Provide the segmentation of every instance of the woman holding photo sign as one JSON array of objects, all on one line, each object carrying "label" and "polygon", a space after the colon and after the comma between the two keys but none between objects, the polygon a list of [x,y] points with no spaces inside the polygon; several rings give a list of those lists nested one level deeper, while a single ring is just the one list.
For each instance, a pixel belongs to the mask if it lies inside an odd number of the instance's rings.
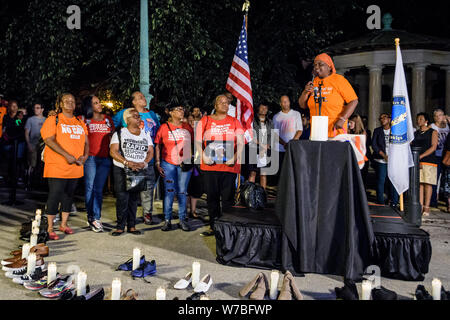
[{"label": "woman holding photo sign", "polygon": [[[337,74],[331,57],[325,53],[317,55],[314,61],[314,74],[313,81],[308,82],[299,99],[300,108],[304,109],[309,108],[311,117],[316,116],[328,116],[328,137],[333,137],[345,133],[347,126],[347,120],[353,113],[358,103],[358,98],[354,90],[348,81],[341,75]],[[322,98],[321,110],[319,110],[319,98]]]},{"label": "woman holding photo sign", "polygon": [[196,149],[202,153],[200,168],[203,173],[207,200],[208,212],[210,219],[210,229],[201,235],[208,236],[214,235],[214,221],[221,216],[221,206],[223,211],[230,209],[234,201],[236,175],[240,174],[241,166],[241,158],[244,145],[244,131],[240,123],[237,119],[227,115],[229,103],[228,98],[224,95],[220,95],[216,97],[214,107],[215,113],[209,116],[204,116],[197,126],[195,139]]}]

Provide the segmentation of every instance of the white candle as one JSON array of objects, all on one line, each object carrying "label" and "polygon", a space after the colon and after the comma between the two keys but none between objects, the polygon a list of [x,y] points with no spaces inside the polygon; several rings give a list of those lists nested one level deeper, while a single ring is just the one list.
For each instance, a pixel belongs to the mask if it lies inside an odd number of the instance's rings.
[{"label": "white candle", "polygon": [[35,253],[31,253],[28,255],[27,262],[27,274],[30,275],[34,272],[36,265],[36,255]]},{"label": "white candle", "polygon": [[40,230],[39,231],[39,227],[33,227],[32,230],[32,234],[34,234],[38,235]]},{"label": "white candle", "polygon": [[77,296],[81,296],[86,294],[86,285],[87,275],[85,272],[81,271],[80,271],[77,276]]},{"label": "white candle", "polygon": [[271,273],[270,280],[270,290],[269,295],[271,300],[277,300],[278,290],[279,273],[277,270],[273,270]]},{"label": "white candle", "polygon": [[372,287],[371,281],[365,280],[363,280],[362,283],[362,293],[361,300],[370,300],[371,293]]},{"label": "white candle", "polygon": [[32,230],[36,228],[39,228],[38,222],[36,219],[32,221]]},{"label": "white candle", "polygon": [[156,300],[166,300],[166,290],[164,288],[160,287],[156,290]]},{"label": "white candle", "polygon": [[133,257],[132,270],[138,269],[140,260],[141,254],[141,250],[138,248],[134,248],[133,251]]},{"label": "white candle", "polygon": [[22,259],[27,258],[31,247],[30,244],[31,243],[25,243],[22,247]]},{"label": "white candle", "polygon": [[37,225],[39,228],[41,221],[41,215],[36,214],[35,219],[36,222],[37,220]]},{"label": "white candle", "polygon": [[435,277],[432,281],[432,292],[433,300],[441,300],[441,287],[442,285],[440,280],[436,278]]},{"label": "white candle", "polygon": [[200,279],[200,270],[201,266],[200,262],[196,261],[194,261],[192,265],[192,285],[195,289],[195,286],[199,283]]},{"label": "white candle", "polygon": [[56,279],[57,268],[56,263],[52,262],[53,263],[49,263],[48,267],[47,284],[48,284]]},{"label": "white candle", "polygon": [[115,278],[114,280],[113,278],[112,285],[111,300],[120,300],[121,292],[121,280],[117,278]]},{"label": "white candle", "polygon": [[38,235],[36,234],[32,234],[30,237],[30,247],[32,247],[36,246],[37,242]]},{"label": "white candle", "polygon": [[210,300],[210,298],[206,295],[202,295],[200,298],[200,300]]},{"label": "white candle", "polygon": [[39,216],[42,214],[42,210],[41,209],[37,209],[35,215],[36,213],[36,216],[40,215]]}]

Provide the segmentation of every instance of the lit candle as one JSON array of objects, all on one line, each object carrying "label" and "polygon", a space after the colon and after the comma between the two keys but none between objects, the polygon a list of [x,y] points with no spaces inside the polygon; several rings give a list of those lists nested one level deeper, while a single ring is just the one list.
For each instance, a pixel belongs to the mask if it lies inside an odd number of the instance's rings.
[{"label": "lit candle", "polygon": [[32,227],[32,234],[34,234],[38,235],[40,230],[39,231],[39,227]]},{"label": "lit candle", "polygon": [[192,265],[192,286],[195,288],[198,283],[199,283],[200,279],[200,270],[201,266],[200,262],[196,261],[194,261]]},{"label": "lit candle", "polygon": [[41,209],[37,209],[35,215],[36,213],[36,216],[40,215],[39,216],[42,214],[42,210]]},{"label": "lit candle", "polygon": [[112,285],[111,300],[120,300],[121,292],[121,280],[117,278],[115,278],[114,280],[113,278]]},{"label": "lit candle", "polygon": [[48,267],[47,284],[48,284],[56,279],[57,268],[56,263],[52,262],[53,263],[49,263]]},{"label": "lit candle", "polygon": [[273,270],[271,273],[270,280],[270,290],[269,295],[271,300],[275,300],[277,299],[278,289],[279,273],[277,270]]},{"label": "lit candle", "polygon": [[36,219],[32,221],[32,230],[36,228],[39,228],[38,222]]},{"label": "lit candle", "polygon": [[166,300],[166,290],[164,288],[160,287],[156,290],[156,300]]},{"label": "lit candle", "polygon": [[362,295],[361,300],[370,300],[371,293],[372,287],[371,281],[365,280],[363,280],[362,283]]},{"label": "lit candle", "polygon": [[86,294],[86,285],[87,275],[85,272],[81,271],[79,271],[77,277],[77,296],[81,296]]},{"label": "lit candle", "polygon": [[30,237],[30,248],[36,246],[37,242],[38,235],[36,234],[32,234]]},{"label": "lit candle", "polygon": [[27,258],[31,247],[30,244],[31,243],[25,243],[22,247],[22,259]]},{"label": "lit candle", "polygon": [[31,253],[28,255],[27,262],[27,274],[30,275],[34,272],[36,265],[36,255],[35,253]]},{"label": "lit candle", "polygon": [[133,257],[132,270],[138,269],[140,260],[141,254],[141,250],[138,248],[134,248],[133,251]]},{"label": "lit candle", "polygon": [[435,277],[432,281],[432,292],[433,300],[441,300],[441,287],[442,285],[440,280],[436,278]]}]

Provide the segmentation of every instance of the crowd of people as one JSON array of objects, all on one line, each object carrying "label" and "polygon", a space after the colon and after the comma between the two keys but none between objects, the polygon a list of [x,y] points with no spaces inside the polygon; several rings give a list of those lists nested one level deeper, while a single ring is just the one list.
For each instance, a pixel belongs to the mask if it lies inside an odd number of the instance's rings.
[{"label": "crowd of people", "polygon": [[[84,181],[84,196],[88,223],[93,232],[103,232],[101,215],[105,184],[110,178],[115,193],[117,225],[111,236],[119,236],[124,233],[141,234],[136,228],[137,208],[141,203],[145,224],[153,224],[155,188],[160,185],[162,195],[164,220],[161,231],[172,231],[173,205],[176,197],[178,204],[179,229],[187,232],[191,230],[189,219],[198,219],[197,202],[205,193],[209,218],[209,230],[202,232],[203,237],[214,235],[214,222],[234,205],[235,193],[242,175],[251,182],[258,181],[265,190],[268,185],[268,168],[273,155],[277,156],[281,165],[289,140],[308,140],[310,136],[310,117],[319,114],[329,117],[328,134],[330,138],[342,133],[362,135],[366,137],[367,162],[361,170],[363,181],[367,185],[370,165],[375,171],[377,204],[398,206],[399,196],[388,179],[389,143],[391,120],[389,113],[382,113],[379,118],[380,124],[372,133],[367,128],[367,118],[354,113],[359,100],[349,82],[342,76],[337,74],[329,55],[321,54],[314,61],[314,80],[308,83],[298,99],[298,106],[292,107],[289,95],[281,95],[279,101],[280,111],[272,115],[269,103],[261,102],[254,107],[253,139],[247,144],[242,125],[237,117],[232,95],[228,92],[216,96],[212,110],[203,110],[198,107],[189,108],[181,102],[175,102],[166,106],[163,113],[147,109],[148,102],[142,92],[136,91],[125,104],[125,108],[113,116],[108,115],[97,96],[90,95],[81,99],[81,106],[77,108],[75,96],[69,93],[58,95],[56,107],[49,110],[40,102],[33,103],[32,116],[15,100],[6,101],[1,98],[0,113],[0,140],[2,159],[8,168],[7,183],[12,184],[22,180],[27,188],[38,187],[47,182],[49,191],[46,207],[50,240],[60,239],[53,228],[55,217],[60,213],[61,221],[58,231],[68,234],[74,233],[67,223],[72,208],[74,195],[81,177]],[[420,201],[423,207],[423,215],[428,215],[432,206],[436,206],[439,193],[443,194],[450,212],[450,165],[449,118],[440,108],[433,111],[433,124],[426,113],[419,113],[416,119],[417,128],[412,146],[420,148]],[[322,86],[323,99],[318,110],[315,89]]]}]

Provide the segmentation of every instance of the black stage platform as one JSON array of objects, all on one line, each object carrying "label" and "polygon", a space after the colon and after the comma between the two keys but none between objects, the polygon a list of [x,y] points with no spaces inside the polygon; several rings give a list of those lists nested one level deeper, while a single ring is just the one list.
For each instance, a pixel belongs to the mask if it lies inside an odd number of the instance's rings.
[{"label": "black stage platform", "polygon": [[[224,214],[215,224],[217,261],[225,265],[251,267],[266,269],[282,269],[281,258],[282,228],[274,208],[268,208],[263,211],[251,211],[242,207],[234,207],[232,212]],[[397,211],[387,206],[375,206],[369,206],[370,216],[375,237],[372,253],[372,264],[380,267],[382,276],[395,279],[414,281],[422,281],[428,270],[429,263],[431,259],[431,245],[428,233],[414,225],[409,224],[404,221]]]}]

